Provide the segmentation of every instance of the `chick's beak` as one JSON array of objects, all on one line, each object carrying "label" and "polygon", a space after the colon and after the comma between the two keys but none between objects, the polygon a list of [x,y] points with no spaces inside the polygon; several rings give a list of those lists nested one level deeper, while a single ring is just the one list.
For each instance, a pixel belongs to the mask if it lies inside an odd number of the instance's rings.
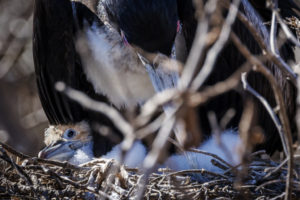
[{"label": "chick's beak", "polygon": [[79,141],[66,141],[60,140],[58,141],[53,143],[46,147],[42,150],[39,152],[38,157],[44,159],[48,159],[60,161],[67,161],[71,158],[72,158],[78,148],[80,148],[84,145]]}]

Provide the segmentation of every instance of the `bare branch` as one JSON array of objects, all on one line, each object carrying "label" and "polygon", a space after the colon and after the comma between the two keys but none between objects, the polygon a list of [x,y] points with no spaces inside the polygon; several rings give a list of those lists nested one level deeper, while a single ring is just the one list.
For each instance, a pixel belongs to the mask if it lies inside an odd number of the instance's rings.
[{"label": "bare branch", "polygon": [[231,27],[235,20],[238,12],[238,8],[240,1],[241,0],[236,0],[230,5],[228,14],[222,28],[220,35],[218,39],[213,46],[209,51],[206,57],[205,63],[202,67],[200,72],[194,80],[191,86],[191,90],[196,91],[201,87],[213,69],[214,65],[215,62],[218,55],[223,48],[229,37],[231,31]]}]

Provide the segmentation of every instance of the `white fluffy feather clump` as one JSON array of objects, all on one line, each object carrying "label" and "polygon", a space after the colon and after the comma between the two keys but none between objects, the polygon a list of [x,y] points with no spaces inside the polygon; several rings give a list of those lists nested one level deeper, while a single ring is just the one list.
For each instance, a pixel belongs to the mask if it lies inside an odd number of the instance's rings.
[{"label": "white fluffy feather clump", "polygon": [[[240,160],[237,150],[238,146],[241,142],[239,136],[237,132],[232,130],[228,130],[221,134],[220,139],[220,144],[217,143],[216,138],[212,137],[199,146],[197,149],[211,153],[215,154],[224,160],[233,165],[238,164]],[[172,156],[168,158],[164,165],[164,166],[177,171],[191,169],[203,169],[214,172],[221,173],[223,170],[213,165],[211,162],[212,157],[204,154],[191,152],[185,152],[182,154],[177,154]]]},{"label": "white fluffy feather clump", "polygon": [[[129,167],[140,167],[143,161],[146,156],[146,150],[145,146],[139,141],[136,141],[133,145],[132,147],[127,153],[124,160],[124,164]],[[117,145],[112,149],[112,150],[105,155],[100,158],[111,159],[116,159],[114,160],[120,161],[121,157],[122,147],[122,143],[121,143]]]}]

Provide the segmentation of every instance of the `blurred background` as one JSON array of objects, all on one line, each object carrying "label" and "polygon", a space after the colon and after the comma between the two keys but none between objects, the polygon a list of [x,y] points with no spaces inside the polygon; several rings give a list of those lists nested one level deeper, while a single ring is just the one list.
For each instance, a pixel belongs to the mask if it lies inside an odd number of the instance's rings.
[{"label": "blurred background", "polygon": [[33,156],[37,154],[39,150],[43,147],[43,134],[44,130],[48,125],[47,119],[42,109],[38,96],[34,73],[34,66],[32,54],[32,38],[33,0],[0,0],[0,141],[8,144],[22,152]]}]

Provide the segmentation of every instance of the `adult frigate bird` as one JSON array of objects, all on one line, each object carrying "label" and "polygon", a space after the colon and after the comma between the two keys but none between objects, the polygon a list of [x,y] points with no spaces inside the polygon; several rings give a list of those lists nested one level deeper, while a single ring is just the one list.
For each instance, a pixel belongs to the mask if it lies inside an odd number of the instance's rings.
[{"label": "adult frigate bird", "polygon": [[[83,22],[92,24],[96,20],[101,23],[93,12],[81,3],[76,2],[72,2],[68,0],[36,0],[34,6],[33,39],[33,53],[38,90],[42,106],[51,125],[67,125],[76,123],[85,120],[90,124],[94,122],[101,122],[102,125],[113,127],[109,120],[103,115],[86,110],[76,103],[57,91],[55,87],[56,82],[61,81],[65,83],[71,87],[83,92],[92,98],[104,102],[109,102],[105,96],[96,93],[92,84],[87,79],[82,67],[81,59],[75,47],[75,39],[79,29],[83,27]],[[94,152],[97,157],[105,152],[110,150],[115,143],[106,137],[103,137],[96,133],[92,129],[94,144]],[[118,133],[118,130],[112,128],[114,132]]]},{"label": "adult frigate bird", "polygon": [[[100,19],[82,4],[66,0],[56,1],[36,0],[35,15],[34,53],[38,84],[42,103],[51,124],[64,124],[73,123],[83,120],[102,120],[103,118],[91,117],[90,112],[83,109],[59,93],[54,88],[54,82],[61,81],[74,88],[82,91],[95,98],[105,99],[118,108],[135,105],[141,103],[154,94],[154,89],[143,65],[134,47],[136,46],[150,52],[157,52],[170,54],[176,33],[178,19],[181,21],[188,51],[191,47],[197,23],[194,17],[194,9],[190,0],[184,1],[141,1],[126,0],[118,1],[103,1],[103,6],[111,23],[109,25],[105,21]],[[241,95],[235,92],[231,92],[215,99],[199,109],[200,122],[205,134],[210,134],[210,128],[207,121],[207,112],[211,110],[216,112],[219,120],[224,114],[231,106],[236,109],[238,114],[228,126],[237,127],[243,105]],[[217,62],[215,69],[205,84],[210,85],[218,81],[223,80],[235,71],[246,60],[230,42],[222,52]],[[263,108],[257,103],[259,113],[257,118],[262,127],[267,127],[266,131],[267,139],[262,147],[272,152],[277,148],[279,141],[273,123]],[[280,81],[281,88],[286,92],[285,101],[290,104],[288,108],[290,120],[294,117],[294,102],[295,92],[293,86],[280,74],[274,74]],[[233,29],[244,43],[255,53],[261,53],[259,48],[242,23],[238,21],[234,24]],[[264,78],[254,74],[249,77],[257,90],[266,95],[267,99],[274,102],[269,84]],[[243,1],[240,10],[246,14],[253,11],[247,1]],[[111,142],[106,149],[102,150],[103,155],[112,148]],[[293,59],[293,54],[284,53],[286,59]],[[101,146],[101,144],[94,141],[95,146]],[[256,22],[248,16],[252,24]],[[77,42],[75,42],[77,38],[82,38]],[[291,47],[287,47],[287,53]],[[155,33],[162,31],[159,35]],[[126,44],[130,44],[129,48]]]},{"label": "adult frigate bird", "polygon": [[[43,107],[51,125],[72,125],[83,120],[90,124],[97,122],[109,126],[113,126],[105,116],[85,109],[75,102],[72,101],[55,89],[55,83],[60,81],[71,87],[83,92],[92,98],[112,105],[120,109],[124,107],[131,107],[143,102],[154,94],[154,90],[146,70],[142,64],[138,55],[132,47],[134,45],[139,46],[139,39],[136,43],[132,42],[132,38],[121,29],[116,28],[107,23],[105,19],[100,18],[82,3],[65,0],[35,0],[34,17],[33,51],[39,94]],[[159,37],[169,41],[162,44],[159,40],[157,50],[165,53],[169,53],[165,51],[172,48],[172,41],[176,34],[177,24],[176,9],[177,11],[176,2],[169,0],[162,3],[156,0],[151,2],[147,7],[142,4],[135,6],[142,12],[150,8],[150,13],[165,13],[166,8],[172,8],[169,13],[162,17],[152,18],[162,22],[157,27],[164,28],[165,35],[163,34]],[[115,144],[106,137],[98,137],[98,134],[93,133],[94,138],[94,149],[97,156],[104,154],[110,150]],[[142,24],[150,22],[150,15],[147,20],[138,23]],[[164,24],[173,21],[170,26],[166,28]],[[149,51],[155,47],[150,47],[145,50]],[[156,41],[154,37],[150,44]],[[149,32],[150,36],[154,32]],[[118,132],[114,128],[113,132]],[[131,47],[126,46],[130,43]],[[104,10],[108,10],[107,6]],[[99,140],[95,141],[95,137]]]}]

